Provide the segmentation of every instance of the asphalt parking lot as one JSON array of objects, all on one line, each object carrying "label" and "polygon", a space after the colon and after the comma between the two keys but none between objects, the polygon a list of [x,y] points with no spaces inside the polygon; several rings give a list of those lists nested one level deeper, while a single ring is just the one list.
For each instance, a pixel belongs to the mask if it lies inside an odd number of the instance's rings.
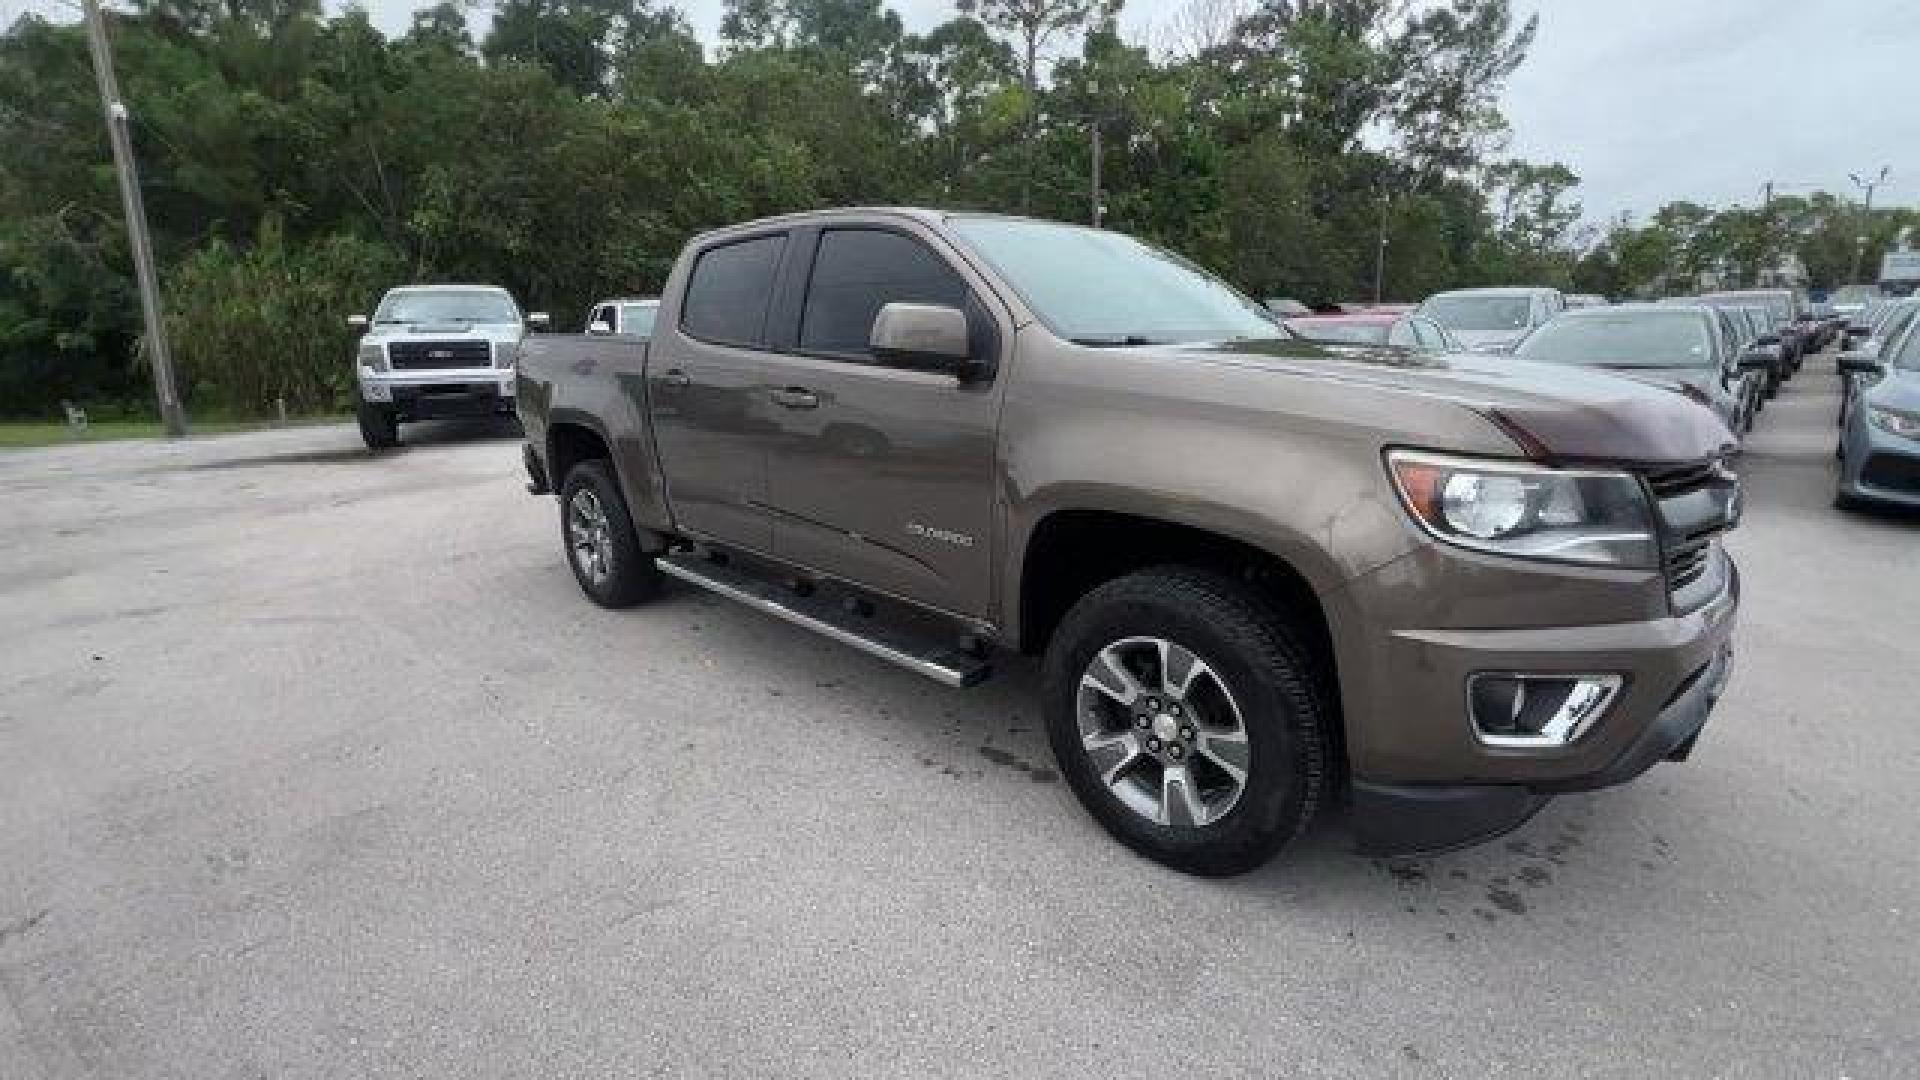
[{"label": "asphalt parking lot", "polygon": [[0,455],[0,1079],[48,1077],[1289,1075],[1875,1077],[1920,1073],[1920,520],[1832,510],[1833,374],[1819,358],[1767,409],[1745,459],[1749,515],[1730,543],[1746,575],[1738,673],[1691,763],[1662,765],[1632,787],[1560,800],[1512,838],[1457,855],[1391,862],[1358,858],[1337,815],[1260,873],[1226,881],[1189,880],[1134,857],[1100,833],[1053,774],[1021,665],[978,691],[950,691],[760,615],[680,587],[655,606],[610,614],[583,601],[562,562],[551,501],[524,494],[515,440],[498,431],[440,427],[403,452],[369,459],[351,427],[300,429],[168,444],[95,444]]}]

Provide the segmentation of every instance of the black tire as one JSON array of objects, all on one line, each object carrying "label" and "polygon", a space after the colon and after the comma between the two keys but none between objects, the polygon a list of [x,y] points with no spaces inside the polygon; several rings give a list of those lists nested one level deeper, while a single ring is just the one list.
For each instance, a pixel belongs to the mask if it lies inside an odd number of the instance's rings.
[{"label": "black tire", "polygon": [[[1114,837],[1142,855],[1183,872],[1208,876],[1234,875],[1259,867],[1306,828],[1325,796],[1328,780],[1327,698],[1318,684],[1305,637],[1282,615],[1233,578],[1193,567],[1156,567],[1096,587],[1070,610],[1052,637],[1043,665],[1043,702],[1048,736],[1058,765],[1081,803]],[[1103,780],[1082,741],[1079,693],[1083,674],[1109,644],[1144,635],[1173,641],[1214,669],[1238,710],[1246,734],[1246,775],[1236,803],[1209,824],[1159,822],[1130,807]]]},{"label": "black tire", "polygon": [[397,416],[391,408],[363,401],[357,405],[356,413],[359,428],[366,446],[371,450],[391,449],[399,445],[399,428]]},{"label": "black tire", "polygon": [[[565,476],[559,493],[560,527],[564,554],[580,588],[595,604],[612,609],[627,608],[657,595],[663,576],[653,557],[643,550],[609,461],[591,458],[573,465]],[[604,561],[604,573],[599,570],[600,564],[575,544],[582,525],[592,517],[575,517],[585,511],[589,500],[604,520],[604,537],[597,537],[593,548]]]}]

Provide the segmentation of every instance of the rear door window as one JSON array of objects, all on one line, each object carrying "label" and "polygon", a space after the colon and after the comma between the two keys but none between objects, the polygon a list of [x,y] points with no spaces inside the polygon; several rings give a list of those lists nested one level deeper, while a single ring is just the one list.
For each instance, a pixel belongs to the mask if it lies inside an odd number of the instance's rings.
[{"label": "rear door window", "polygon": [[800,333],[800,346],[803,351],[867,357],[873,323],[884,304],[898,302],[940,305],[965,309],[969,291],[964,281],[937,255],[918,241],[886,229],[828,229],[820,237],[805,301]]},{"label": "rear door window", "polygon": [[787,236],[781,234],[738,241],[711,248],[700,254],[690,275],[681,318],[682,329],[691,336],[712,343],[760,348],[765,345],[767,314]]}]

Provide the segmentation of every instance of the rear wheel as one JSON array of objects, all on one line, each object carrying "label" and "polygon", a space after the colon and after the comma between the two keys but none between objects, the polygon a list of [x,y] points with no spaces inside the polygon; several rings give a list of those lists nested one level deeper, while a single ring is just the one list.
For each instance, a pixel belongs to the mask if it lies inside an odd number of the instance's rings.
[{"label": "rear wheel", "polygon": [[609,463],[603,459],[592,459],[575,464],[566,475],[560,494],[561,530],[569,565],[582,591],[597,604],[613,609],[628,607],[654,596],[660,588],[662,575],[654,559],[641,548],[627,508]]},{"label": "rear wheel", "polygon": [[372,450],[390,449],[399,445],[399,428],[397,416],[391,408],[363,401],[358,404],[356,412],[358,424],[365,445]]},{"label": "rear wheel", "polygon": [[1048,734],[1057,761],[1083,805],[1116,838],[1143,855],[1187,873],[1229,875],[1256,868],[1306,827],[1325,793],[1327,763],[1324,705],[1304,639],[1288,621],[1232,578],[1199,569],[1168,567],[1135,573],[1098,587],[1075,605],[1054,635],[1045,660],[1044,695]]}]

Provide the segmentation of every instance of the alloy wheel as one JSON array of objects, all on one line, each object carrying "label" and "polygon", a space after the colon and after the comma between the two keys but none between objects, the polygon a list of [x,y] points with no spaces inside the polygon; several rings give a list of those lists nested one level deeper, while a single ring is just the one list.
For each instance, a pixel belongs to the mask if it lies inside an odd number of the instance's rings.
[{"label": "alloy wheel", "polygon": [[569,501],[567,517],[567,531],[571,556],[578,570],[596,586],[605,583],[611,571],[612,537],[605,510],[591,487],[582,486],[575,491]]},{"label": "alloy wheel", "polygon": [[1145,636],[1116,640],[1095,654],[1082,675],[1077,700],[1080,740],[1098,778],[1125,806],[1163,827],[1200,828],[1217,822],[1236,806],[1245,790],[1250,759],[1247,731],[1242,715],[1223,677],[1193,651],[1164,638]]}]

